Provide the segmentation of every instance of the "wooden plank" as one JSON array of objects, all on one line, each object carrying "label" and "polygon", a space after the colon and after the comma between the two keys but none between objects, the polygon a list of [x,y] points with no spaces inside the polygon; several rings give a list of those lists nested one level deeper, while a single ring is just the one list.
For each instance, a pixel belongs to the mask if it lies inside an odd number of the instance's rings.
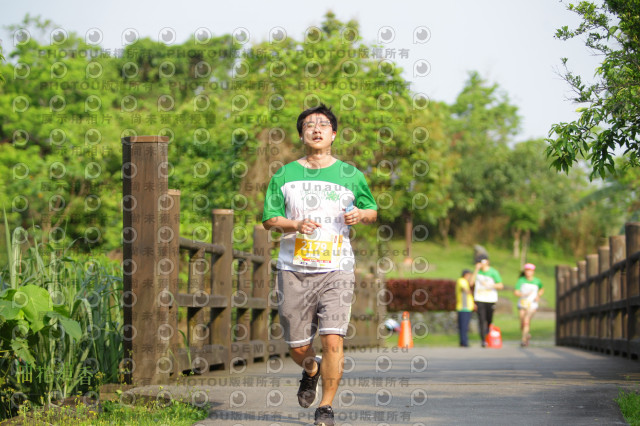
[{"label": "wooden plank", "polygon": [[[209,331],[204,306],[188,307],[188,333],[187,338],[188,344],[191,349],[197,349],[201,348],[208,343],[209,337]],[[204,291],[204,277],[206,268],[205,253],[203,249],[191,253],[189,263],[189,282],[188,289],[190,294],[197,300],[199,295],[203,303],[208,297]]]},{"label": "wooden plank", "polygon": [[213,308],[224,308],[228,306],[228,300],[224,296],[214,295],[210,295],[203,291],[201,292],[192,294],[178,293],[176,299],[176,303],[178,306],[185,307],[200,308],[204,307]]},{"label": "wooden plank", "polygon": [[[239,259],[244,260],[261,265],[261,264],[265,263],[265,259],[263,255],[254,254],[237,250],[232,250],[234,259]],[[256,227],[258,226],[263,227],[260,225],[256,225]]]},{"label": "wooden plank", "polygon": [[288,346],[283,339],[278,339],[276,340],[270,340],[268,344],[268,352],[270,356],[279,356],[283,358],[289,354],[289,350]]},{"label": "wooden plank", "polygon": [[251,345],[249,340],[244,341],[233,342],[231,345],[231,363],[234,364],[241,361],[247,364],[253,364],[253,348]]},{"label": "wooden plank", "polygon": [[226,250],[225,247],[219,244],[215,244],[207,243],[200,241],[193,240],[182,237],[180,237],[180,248],[192,251],[204,250],[204,252],[212,254],[218,256],[224,254]]},{"label": "wooden plank", "polygon": [[269,303],[268,299],[253,297],[247,297],[245,291],[234,293],[231,300],[232,306],[240,309],[247,310],[251,309],[262,310],[267,308]]},{"label": "wooden plank", "polygon": [[210,369],[210,366],[219,365],[225,365],[229,363],[227,357],[230,350],[220,345],[205,345],[201,348],[180,348],[175,355],[176,372],[180,373],[193,370],[196,373],[200,373]]}]

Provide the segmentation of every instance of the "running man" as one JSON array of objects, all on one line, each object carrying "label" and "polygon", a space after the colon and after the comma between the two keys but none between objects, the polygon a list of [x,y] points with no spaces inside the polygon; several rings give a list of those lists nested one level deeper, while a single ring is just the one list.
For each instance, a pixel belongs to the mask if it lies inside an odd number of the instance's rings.
[{"label": "running man", "polygon": [[[349,322],[354,283],[354,257],[350,242],[350,226],[360,223],[374,223],[377,218],[377,206],[362,172],[332,156],[331,149],[338,128],[337,119],[329,108],[322,104],[317,107],[305,110],[298,116],[297,129],[306,151],[305,156],[282,167],[273,176],[269,184],[264,202],[263,223],[265,229],[283,232],[277,264],[277,285],[280,320],[292,359],[304,369],[297,394],[299,404],[306,409],[316,401],[318,378],[322,376],[322,398],[315,412],[315,425],[335,425],[332,405],[342,374],[344,360],[343,341]],[[316,355],[311,343],[317,331],[320,336],[322,347],[322,358]]]},{"label": "running man", "polygon": [[476,266],[469,283],[474,283],[474,300],[477,307],[480,334],[482,347],[486,347],[486,337],[489,331],[489,328],[492,323],[493,315],[498,298],[498,290],[504,289],[501,276],[497,270],[490,266],[489,259],[486,254],[479,254],[476,259]]}]

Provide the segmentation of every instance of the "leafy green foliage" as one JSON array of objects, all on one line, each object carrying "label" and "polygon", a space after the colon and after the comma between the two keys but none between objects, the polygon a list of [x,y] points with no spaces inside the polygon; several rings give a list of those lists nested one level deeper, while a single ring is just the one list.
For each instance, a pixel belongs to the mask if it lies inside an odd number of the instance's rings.
[{"label": "leafy green foliage", "polygon": [[[167,45],[143,38],[108,56],[73,33],[58,44],[42,37],[55,26],[49,21],[28,17],[17,28],[29,28],[33,37],[7,54],[11,61],[0,65],[0,73],[9,77],[0,90],[0,197],[0,203],[8,207],[11,226],[29,228],[35,239],[56,245],[75,241],[74,250],[90,252],[119,250],[121,243],[122,158],[120,137],[150,134],[169,137],[170,187],[181,189],[181,235],[209,242],[211,208],[232,208],[236,214],[235,243],[240,250],[250,250],[252,227],[260,221],[265,187],[271,175],[282,165],[304,155],[294,123],[300,111],[322,102],[332,105],[340,123],[332,153],[364,171],[380,207],[378,224],[392,230],[394,237],[403,233],[408,219],[416,226],[437,226],[443,242],[450,237],[510,239],[515,232],[531,232],[532,241],[575,242],[574,232],[555,220],[576,207],[577,200],[588,192],[577,175],[571,182],[556,177],[541,158],[538,144],[525,153],[518,153],[517,135],[520,117],[506,94],[473,71],[453,106],[411,92],[398,67],[383,55],[384,50],[361,41],[357,21],[343,22],[328,12],[320,24],[303,35],[279,41],[257,41],[251,45],[232,35],[221,35],[204,41],[191,38],[180,44]],[[387,243],[378,239],[380,230],[373,226],[356,226],[358,249],[370,253]],[[583,223],[607,223],[594,207],[598,217]],[[578,238],[582,250],[592,241]],[[483,231],[470,236],[469,228]]]},{"label": "leafy green foliage", "polygon": [[[585,82],[582,77],[566,69],[564,77],[575,93],[574,102],[587,105],[578,109],[580,116],[575,122],[555,124],[551,129],[547,156],[553,159],[553,166],[559,170],[566,172],[583,157],[588,161],[592,170],[591,178],[615,173],[618,168],[640,167],[640,127],[638,120],[640,113],[640,70],[637,65],[640,46],[640,0],[605,0],[601,5],[587,1],[569,4],[568,9],[579,15],[582,21],[576,29],[570,29],[566,26],[557,30],[556,37],[563,40],[586,36],[586,46],[604,57],[602,64],[594,71],[598,81],[591,83]],[[624,161],[616,163],[614,155],[618,152],[622,153]],[[562,62],[566,66],[567,58]]]},{"label": "leafy green foliage", "polygon": [[[478,73],[473,72],[454,103],[450,108],[452,118],[449,122],[451,137],[451,155],[458,159],[455,164],[455,172],[446,191],[449,209],[446,216],[447,222],[451,217],[456,225],[472,216],[479,215],[494,210],[499,206],[504,186],[508,181],[499,165],[506,160],[508,149],[507,144],[517,131],[519,120],[516,107],[510,104],[508,98],[496,84],[490,84],[481,78]],[[444,238],[449,232],[449,224],[441,223],[441,233]]]},{"label": "leafy green foliage", "polygon": [[149,398],[142,398],[134,404],[124,404],[120,402],[107,400],[101,402],[99,407],[97,401],[83,398],[70,398],[65,400],[63,404],[44,407],[33,407],[28,411],[21,411],[21,415],[16,419],[26,424],[38,425],[52,424],[64,426],[125,426],[134,424],[148,426],[163,424],[186,426],[205,419],[208,414],[208,404],[198,407],[183,402],[158,400]]},{"label": "leafy green foliage", "polygon": [[104,411],[92,424],[103,425],[125,425],[134,423],[141,425],[154,425],[158,423],[167,423],[187,426],[199,421],[206,419],[209,413],[206,407],[196,407],[190,404],[179,402],[173,400],[168,403],[163,401],[154,401],[151,403],[138,405],[131,407],[125,406],[117,402],[105,402],[104,407]]},{"label": "leafy green foliage", "polygon": [[15,414],[18,404],[14,395],[19,393],[28,396],[33,403],[42,403],[97,389],[103,381],[116,382],[119,376],[118,365],[122,358],[122,310],[119,302],[122,289],[121,273],[114,270],[110,272],[94,258],[74,261],[67,256],[67,250],[35,242],[32,246],[28,246],[29,237],[24,229],[16,228],[6,242],[10,261],[0,275],[0,379],[0,391],[4,401],[0,406],[0,414],[5,417]]},{"label": "leafy green foliage", "polygon": [[[0,92],[0,139],[7,147],[0,155],[0,182],[7,188],[0,201],[11,207],[11,222],[27,226],[31,220],[41,225],[42,240],[78,240],[79,247],[111,250],[119,245],[121,184],[120,136],[158,134],[170,137],[171,186],[182,190],[182,233],[200,239],[197,231],[210,222],[210,208],[232,208],[245,235],[260,218],[265,185],[280,165],[304,155],[294,126],[301,110],[322,102],[333,106],[340,123],[334,150],[336,156],[364,170],[381,206],[380,220],[392,221],[412,210],[418,220],[434,222],[447,212],[436,201],[444,198],[442,181],[452,175],[447,156],[448,142],[442,124],[445,112],[441,105],[410,92],[398,66],[382,57],[381,49],[367,45],[358,38],[358,22],[342,22],[329,12],[322,24],[300,40],[290,39],[244,46],[228,34],[204,42],[193,39],[171,47],[145,38],[127,46],[117,58],[100,55],[73,33],[60,45],[41,44],[35,36],[10,53],[17,63],[4,65],[2,71],[16,74]],[[52,28],[52,24],[28,17],[22,25],[33,27],[32,35]],[[363,227],[360,233],[373,245],[375,229]],[[250,248],[250,238],[238,238],[242,249]],[[60,57],[63,50],[91,53]]]},{"label": "leafy green foliage", "polygon": [[618,396],[615,400],[618,404],[625,419],[630,425],[640,425],[640,393],[636,390],[620,390]]},{"label": "leafy green foliage", "polygon": [[[4,62],[5,60],[5,59],[2,53],[2,46],[0,46],[0,63]],[[0,73],[0,84],[5,82],[6,81],[4,76]]]}]

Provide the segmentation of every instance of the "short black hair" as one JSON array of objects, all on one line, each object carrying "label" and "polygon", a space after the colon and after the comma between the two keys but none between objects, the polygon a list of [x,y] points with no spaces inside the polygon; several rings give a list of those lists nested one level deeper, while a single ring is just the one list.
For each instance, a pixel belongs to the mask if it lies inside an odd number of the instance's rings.
[{"label": "short black hair", "polygon": [[302,127],[304,119],[310,115],[317,113],[325,115],[329,120],[331,124],[333,131],[337,131],[338,127],[337,119],[331,110],[331,107],[327,107],[324,103],[322,103],[314,108],[310,108],[302,112],[299,116],[297,120],[297,128],[299,135],[302,135]]}]

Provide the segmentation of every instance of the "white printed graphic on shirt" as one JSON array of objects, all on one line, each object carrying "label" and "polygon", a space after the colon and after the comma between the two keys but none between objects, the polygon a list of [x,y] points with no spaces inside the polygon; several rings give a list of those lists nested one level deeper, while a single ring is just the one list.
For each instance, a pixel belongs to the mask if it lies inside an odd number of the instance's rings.
[{"label": "white printed graphic on shirt", "polygon": [[494,303],[498,301],[498,294],[494,287],[495,283],[493,278],[485,275],[477,274],[475,284],[474,299],[479,302]]},{"label": "white printed graphic on shirt", "polygon": [[539,290],[537,285],[530,283],[523,283],[520,287],[520,291],[522,295],[517,305],[521,308],[530,309],[537,309],[538,304],[535,301]]}]

